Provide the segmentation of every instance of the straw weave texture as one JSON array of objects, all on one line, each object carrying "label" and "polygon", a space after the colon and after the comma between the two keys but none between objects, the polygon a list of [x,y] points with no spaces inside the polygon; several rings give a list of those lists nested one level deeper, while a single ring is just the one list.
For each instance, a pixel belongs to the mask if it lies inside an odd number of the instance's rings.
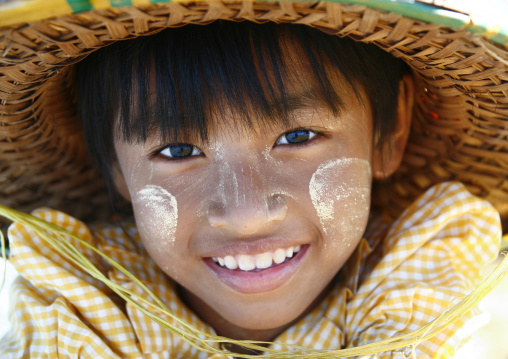
[{"label": "straw weave texture", "polygon": [[421,23],[398,15],[369,9],[364,6],[319,2],[270,2],[212,1],[208,2],[183,2],[99,10],[0,29],[0,202],[25,211],[43,205],[63,210],[81,218],[105,216],[108,199],[104,185],[90,164],[84,146],[79,122],[76,118],[72,88],[72,65],[93,51],[112,42],[187,24],[205,24],[218,19],[237,21],[248,20],[260,23],[269,21],[305,24],[329,33],[375,44],[405,61],[413,68],[421,83],[417,97],[412,132],[402,167],[376,200],[394,216],[425,189],[438,182],[454,179],[464,182],[472,192],[485,198],[495,205],[504,217],[508,217],[508,125],[508,56],[507,51],[465,31],[455,31],[438,25]]}]

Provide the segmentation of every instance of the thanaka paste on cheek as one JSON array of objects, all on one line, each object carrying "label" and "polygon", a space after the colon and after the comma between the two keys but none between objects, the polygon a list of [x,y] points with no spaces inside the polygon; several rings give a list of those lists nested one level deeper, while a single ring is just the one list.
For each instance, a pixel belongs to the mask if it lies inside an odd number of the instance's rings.
[{"label": "thanaka paste on cheek", "polygon": [[144,231],[154,238],[162,236],[165,239],[163,243],[158,244],[162,246],[174,245],[178,218],[177,202],[175,197],[162,187],[155,185],[146,185],[136,195],[134,199],[134,204],[138,207],[143,219],[142,223],[138,223],[138,226],[143,227]]},{"label": "thanaka paste on cheek", "polygon": [[313,205],[317,213],[324,233],[328,235],[334,235],[340,231],[343,241],[353,240],[352,236],[357,236],[362,234],[364,230],[362,226],[364,220],[359,220],[367,217],[369,211],[371,182],[371,169],[368,161],[356,158],[343,158],[328,161],[320,165],[312,177],[309,184],[309,191]]}]

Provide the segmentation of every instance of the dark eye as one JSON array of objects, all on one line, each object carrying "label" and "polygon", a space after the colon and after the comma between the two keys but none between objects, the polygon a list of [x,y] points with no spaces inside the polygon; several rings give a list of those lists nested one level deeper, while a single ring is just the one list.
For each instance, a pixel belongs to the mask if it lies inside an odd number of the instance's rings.
[{"label": "dark eye", "polygon": [[202,154],[202,151],[194,145],[186,144],[175,144],[169,146],[165,148],[161,151],[159,153],[164,156],[169,158],[180,159],[193,156],[198,156]]},{"label": "dark eye", "polygon": [[297,144],[305,142],[313,138],[317,135],[316,132],[309,130],[297,130],[289,132],[288,132],[280,136],[276,142],[276,145],[287,144]]}]

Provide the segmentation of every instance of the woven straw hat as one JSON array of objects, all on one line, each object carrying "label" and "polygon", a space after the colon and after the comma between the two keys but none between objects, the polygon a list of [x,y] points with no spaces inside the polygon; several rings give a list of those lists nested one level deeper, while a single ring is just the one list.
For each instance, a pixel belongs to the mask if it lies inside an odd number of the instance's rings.
[{"label": "woven straw hat", "polygon": [[508,219],[508,26],[508,5],[503,1],[429,1],[345,0],[316,2],[238,1],[100,0],[0,0],[0,203],[26,211],[42,205],[64,210],[85,220],[107,215],[108,195],[98,173],[89,162],[74,104],[72,66],[93,51],[113,42],[188,24],[204,24],[217,20],[291,23],[306,24],[333,35],[350,37],[356,40],[374,44],[407,62],[415,72],[418,83],[412,130],[403,163],[383,192],[374,196],[379,203],[389,203],[386,211],[395,215],[425,189],[438,182],[455,179],[466,184],[472,193],[485,198],[497,207],[504,219]]}]

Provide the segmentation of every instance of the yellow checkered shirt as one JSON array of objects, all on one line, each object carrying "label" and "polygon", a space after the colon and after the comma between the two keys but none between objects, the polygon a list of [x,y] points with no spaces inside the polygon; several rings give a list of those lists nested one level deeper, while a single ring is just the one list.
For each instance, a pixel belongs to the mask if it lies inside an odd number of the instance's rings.
[{"label": "yellow checkered shirt", "polygon": [[[460,183],[452,182],[434,186],[416,201],[394,223],[386,223],[379,219],[371,221],[364,239],[340,273],[333,288],[324,300],[306,316],[276,338],[274,342],[295,344],[321,349],[335,349],[357,346],[414,331],[441,314],[459,299],[472,291],[481,279],[482,269],[497,256],[501,235],[499,216],[495,209],[485,201],[471,195]],[[205,358],[209,355],[199,351],[114,295],[110,289],[70,263],[42,242],[30,229],[15,223],[10,228],[11,262],[20,274],[11,288],[11,307],[9,312],[12,329],[0,342],[0,358]],[[214,333],[214,329],[199,319],[178,297],[174,285],[146,254],[133,224],[89,226],[63,213],[48,209],[38,209],[32,214],[77,234],[123,265],[146,285],[177,315],[203,332]],[[480,311],[476,309],[435,337],[416,346],[417,358],[452,358],[455,350],[469,335]],[[141,294],[141,289],[120,272],[109,267],[98,255],[76,243],[77,247],[111,280]],[[378,354],[375,358],[411,358],[411,350],[401,350]],[[227,357],[215,354],[214,359]]]}]

